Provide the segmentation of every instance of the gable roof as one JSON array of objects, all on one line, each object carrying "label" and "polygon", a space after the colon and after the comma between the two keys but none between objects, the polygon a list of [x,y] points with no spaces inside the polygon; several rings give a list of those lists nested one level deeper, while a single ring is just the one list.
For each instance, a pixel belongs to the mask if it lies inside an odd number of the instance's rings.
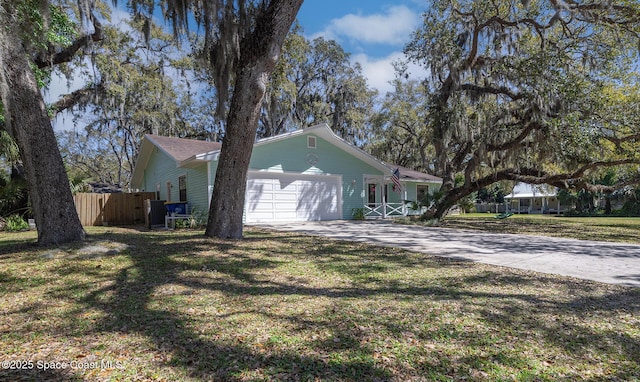
[{"label": "gable roof", "polygon": [[144,137],[153,143],[161,150],[178,162],[181,162],[195,155],[221,149],[221,143],[217,142],[212,142],[199,140],[169,137],[148,134]]},{"label": "gable roof", "polygon": [[256,142],[255,146],[259,146],[286,139],[300,135],[300,136],[312,134],[332,143],[337,147],[377,169],[388,175],[390,175],[391,170],[386,164],[363,150],[362,150],[335,134],[335,132],[325,123],[324,123],[288,133],[262,139]]},{"label": "gable roof", "polygon": [[[353,145],[336,135],[326,123],[321,124],[267,138],[260,139],[255,142],[254,147],[257,147],[299,136],[312,134],[322,138],[330,142],[339,148],[377,169],[385,173],[390,175],[390,169],[386,164],[369,154]],[[208,161],[217,160],[219,155],[220,150],[218,149],[210,152],[197,154],[179,163],[181,167],[188,167],[195,164]]]},{"label": "gable roof", "polygon": [[[147,134],[143,139],[139,156],[134,169],[131,182],[132,186],[141,184],[144,171],[155,146],[176,161],[176,167],[192,167],[207,162],[218,160],[221,147],[221,143],[153,135]],[[260,139],[253,145],[256,147],[291,138],[311,134],[318,136],[332,143],[339,148],[377,169],[389,177],[396,168],[400,169],[401,181],[411,181],[442,182],[441,178],[409,169],[404,167],[385,163],[346,141],[335,134],[327,124],[323,123],[303,129],[281,134],[277,136]]]},{"label": "gable roof", "polygon": [[134,187],[142,183],[144,172],[154,148],[157,148],[171,158],[176,162],[176,167],[179,167],[181,162],[195,155],[221,149],[221,143],[181,138],[160,136],[158,135],[146,134],[143,138],[137,160],[132,173],[131,184]]}]

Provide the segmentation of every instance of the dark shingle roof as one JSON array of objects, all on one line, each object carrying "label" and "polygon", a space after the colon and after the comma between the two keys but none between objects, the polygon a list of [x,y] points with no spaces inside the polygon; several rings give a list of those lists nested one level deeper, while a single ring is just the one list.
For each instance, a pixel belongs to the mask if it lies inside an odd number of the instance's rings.
[{"label": "dark shingle roof", "polygon": [[389,167],[393,169],[398,168],[400,173],[400,180],[408,180],[429,181],[442,181],[442,178],[432,175],[425,173],[419,172],[405,167],[392,164],[388,164]]},{"label": "dark shingle roof", "polygon": [[[190,139],[160,136],[147,134],[146,137],[148,139],[177,161],[181,162],[196,155],[220,150],[222,145],[218,142],[212,142]],[[442,181],[442,179],[432,175],[409,169],[405,167],[392,164],[387,164],[388,167],[392,169],[398,168],[400,172],[400,176],[401,180],[428,181]]]}]

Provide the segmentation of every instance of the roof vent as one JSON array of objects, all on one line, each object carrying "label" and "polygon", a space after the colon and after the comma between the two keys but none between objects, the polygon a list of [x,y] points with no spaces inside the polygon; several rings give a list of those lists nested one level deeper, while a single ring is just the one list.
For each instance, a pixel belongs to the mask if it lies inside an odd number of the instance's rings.
[{"label": "roof vent", "polygon": [[308,136],[307,139],[307,144],[308,148],[313,148],[314,150],[317,146],[316,145],[316,137],[314,136]]}]

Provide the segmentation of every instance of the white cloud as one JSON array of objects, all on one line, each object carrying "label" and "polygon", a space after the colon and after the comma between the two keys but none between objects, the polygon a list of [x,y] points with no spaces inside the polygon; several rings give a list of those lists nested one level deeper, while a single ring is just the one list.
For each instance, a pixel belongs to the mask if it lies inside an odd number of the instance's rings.
[{"label": "white cloud", "polygon": [[420,20],[419,14],[413,11],[409,8],[401,5],[388,8],[384,14],[359,15],[353,14],[349,14],[337,19],[332,20],[329,25],[324,31],[319,33],[313,37],[321,36],[327,39],[333,39],[338,41],[343,37],[363,43],[393,45],[404,44],[409,38],[411,34],[419,24]]},{"label": "white cloud", "polygon": [[[367,80],[369,86],[378,90],[380,95],[383,96],[388,92],[393,91],[393,87],[390,83],[395,77],[395,71],[393,66],[393,62],[405,60],[403,52],[394,52],[388,56],[380,59],[373,58],[364,54],[360,54],[352,56],[352,61],[360,63],[364,76]],[[409,77],[417,79],[421,79],[426,77],[428,73],[425,69],[414,64],[409,64],[408,69]]]}]

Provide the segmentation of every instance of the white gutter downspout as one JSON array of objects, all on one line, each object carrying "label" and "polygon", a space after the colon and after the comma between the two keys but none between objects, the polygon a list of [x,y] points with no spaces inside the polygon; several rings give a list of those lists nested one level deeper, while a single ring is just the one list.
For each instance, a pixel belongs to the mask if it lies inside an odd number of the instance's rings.
[{"label": "white gutter downspout", "polygon": [[403,212],[404,216],[407,216],[408,214],[408,209],[406,203],[403,201],[408,200],[407,185],[407,183],[406,182],[403,184],[401,183],[402,186],[404,186],[404,199],[401,201],[403,205]]},{"label": "white gutter downspout", "polygon": [[385,198],[386,190],[386,185],[385,180],[383,175],[382,180],[381,194],[382,206],[382,218],[385,219],[386,217],[386,196]]}]

